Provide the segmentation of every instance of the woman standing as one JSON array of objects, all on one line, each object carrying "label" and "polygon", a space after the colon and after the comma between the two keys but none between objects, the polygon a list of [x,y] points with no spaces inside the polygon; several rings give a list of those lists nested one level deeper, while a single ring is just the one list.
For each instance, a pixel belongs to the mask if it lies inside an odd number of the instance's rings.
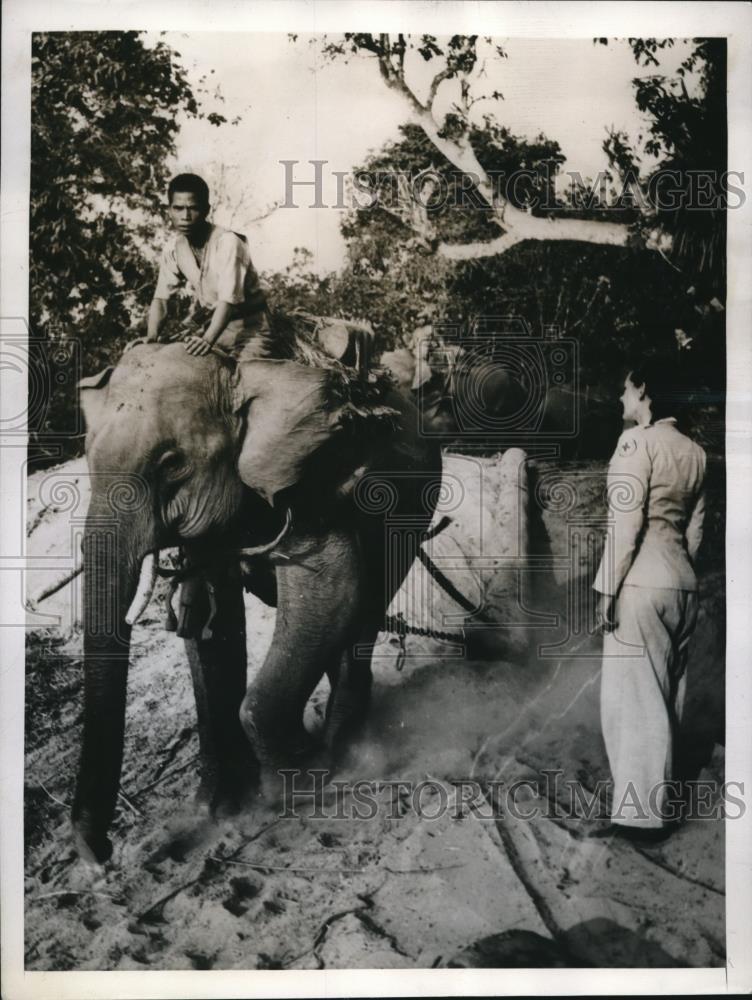
[{"label": "woman standing", "polygon": [[608,491],[610,522],[603,555],[593,588],[601,594],[595,618],[604,633],[601,704],[603,734],[614,783],[611,825],[592,836],[620,836],[632,840],[660,840],[670,831],[666,782],[672,779],[674,736],[685,698],[687,648],[697,620],[698,600],[694,563],[702,535],[706,457],[704,450],[680,431],[675,417],[679,397],[671,382],[669,363],[651,359],[628,373],[621,398],[625,419],[636,423],[622,434],[608,469]]}]

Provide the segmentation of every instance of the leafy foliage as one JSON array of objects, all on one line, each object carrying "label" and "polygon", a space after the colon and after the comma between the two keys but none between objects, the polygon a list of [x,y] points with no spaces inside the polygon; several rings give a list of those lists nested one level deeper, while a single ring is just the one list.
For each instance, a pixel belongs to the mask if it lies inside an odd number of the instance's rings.
[{"label": "leafy foliage", "polygon": [[[612,162],[622,175],[639,176],[643,153],[660,159],[659,164],[642,178],[644,187],[654,192],[651,209],[643,220],[644,229],[657,226],[672,237],[671,261],[692,281],[701,282],[708,296],[725,297],[726,186],[725,173],[727,169],[726,42],[725,38],[698,38],[672,78],[661,72],[633,80],[637,107],[648,119],[648,135],[636,150],[622,132],[612,131],[604,147]],[[673,46],[673,39],[629,39],[630,45],[638,65],[660,67],[660,52]],[[672,193],[657,185],[659,171],[672,182]],[[708,176],[701,186],[697,176],[700,171]]]},{"label": "leafy foliage", "polygon": [[[650,205],[639,194],[641,159],[623,134],[614,132],[606,146],[617,173],[616,189],[636,193],[631,201],[622,194],[619,211],[609,217],[643,229],[643,237],[657,227],[674,237],[671,262],[650,251],[599,247],[581,243],[522,243],[500,256],[451,264],[434,254],[436,241],[467,242],[487,239],[494,231],[493,211],[482,199],[474,201],[472,180],[452,167],[419,125],[405,125],[400,138],[369,157],[359,173],[370,179],[369,191],[377,193],[373,204],[350,212],[341,229],[348,242],[348,266],[341,280],[359,301],[364,273],[378,282],[378,297],[359,308],[372,318],[388,344],[406,343],[415,327],[429,317],[468,330],[484,315],[514,316],[525,320],[536,335],[551,327],[580,341],[583,381],[596,391],[608,391],[635,354],[660,350],[677,360],[673,329],[680,326],[695,333],[694,349],[706,362],[693,373],[702,384],[717,389],[723,385],[723,314],[707,291],[723,299],[725,210],[686,211],[693,191],[681,189],[676,206]],[[698,170],[714,171],[719,178],[725,168],[725,42],[698,38],[672,80],[658,74],[634,80],[636,102],[649,123],[644,153],[663,156],[662,167],[678,171],[681,184],[688,186]],[[466,104],[445,116],[440,136],[470,145],[494,184],[494,195],[529,213],[594,219],[599,208],[574,207],[551,192],[552,179],[564,160],[557,143],[541,135],[531,142],[516,137],[487,114],[478,126],[469,119]],[[444,60],[431,86],[473,68],[472,58],[460,69],[451,62],[453,47],[476,55],[478,38],[438,40],[433,36],[351,36],[327,47],[332,59],[364,51],[376,55],[388,85],[391,72],[405,81],[405,55],[415,48],[425,60]],[[418,181],[434,239],[416,238],[415,217],[403,207],[412,182]],[[674,47],[673,39],[629,39],[639,65],[660,67],[661,54]],[[510,188],[505,182],[522,169],[523,181]],[[401,188],[383,178],[408,178]]]},{"label": "leafy foliage", "polygon": [[[410,52],[415,52],[427,63],[437,58],[444,60],[447,79],[471,72],[475,67],[478,60],[479,35],[454,35],[443,38],[430,34],[412,35],[396,34],[345,33],[338,37],[324,36],[326,40],[322,51],[328,59],[347,58],[362,52],[375,55],[386,64],[384,72],[388,74],[390,65],[396,73],[403,69],[406,58]],[[504,49],[489,36],[482,36],[482,41],[490,46],[498,57],[505,58]],[[291,35],[291,41],[298,37]]]},{"label": "leafy foliage", "polygon": [[[437,256],[417,240],[408,223],[399,216],[402,206],[417,194],[423,199],[431,222],[439,238],[452,242],[482,239],[494,232],[491,211],[466,182],[466,178],[441,156],[418,126],[410,124],[400,127],[400,138],[373,154],[355,173],[368,197],[346,215],[341,228],[348,245],[348,264],[338,281],[330,286],[343,302],[356,301],[360,312],[369,316],[389,347],[408,342],[412,330],[428,318],[447,320],[468,330],[480,315],[509,315],[516,311],[539,333],[546,326],[556,325],[565,334],[587,305],[598,300],[600,272],[619,256],[605,248],[589,250],[587,245],[571,244],[535,246],[529,242],[507,256],[454,263]],[[487,118],[472,134],[473,145],[496,190],[503,193],[515,207],[539,214],[566,210],[552,189],[553,179],[565,159],[557,143],[541,135],[532,140],[521,139]],[[565,266],[575,253],[578,263],[597,260],[601,269],[586,279],[575,266]],[[557,307],[543,308],[540,298],[552,297]],[[547,261],[546,267],[536,265],[529,271],[530,261]],[[423,177],[425,186],[416,189],[416,181]],[[667,266],[660,261],[656,269],[662,273]],[[515,262],[527,261],[521,270]]]},{"label": "leafy foliage", "polygon": [[273,311],[292,313],[298,311],[319,315],[331,314],[334,307],[332,289],[336,282],[336,273],[322,278],[311,269],[313,258],[312,252],[306,248],[296,246],[291,264],[281,272],[263,274],[263,281],[269,303]]},{"label": "leafy foliage", "polygon": [[[466,182],[467,178],[441,156],[419,127],[408,123],[400,127],[400,139],[385,145],[354,172],[357,179],[356,206],[344,218],[341,229],[348,245],[346,266],[331,291],[340,306],[357,303],[357,313],[368,316],[388,347],[407,339],[411,330],[427,318],[446,314],[452,294],[453,264],[432,253],[432,246],[420,241],[405,214],[418,202],[424,209],[435,237],[454,242],[487,238],[496,232],[489,208]],[[510,199],[520,208],[536,206],[556,166],[564,160],[558,145],[542,136],[528,142],[487,121],[484,128],[473,128],[473,141],[483,164],[499,191],[506,190],[508,179],[525,163],[529,171],[513,188]]]},{"label": "leafy foliage", "polygon": [[[162,212],[169,157],[174,153],[179,113],[201,117],[218,126],[226,120],[217,110],[203,111],[175,57],[179,56],[162,41],[150,48],[137,32],[35,33],[32,37],[32,118],[30,219],[30,317],[33,337],[50,344],[76,337],[82,345],[88,372],[104,366],[134,333],[128,331],[142,316],[155,282],[155,241]],[[52,402],[41,425],[29,428],[33,440],[71,422],[62,416],[74,407],[73,385],[51,386]]]},{"label": "leafy foliage", "polygon": [[446,321],[471,331],[486,316],[523,320],[535,337],[557,336],[577,339],[579,349],[578,388],[609,398],[619,397],[619,382],[636,358],[659,348],[673,347],[672,332],[680,311],[692,308],[676,276],[660,258],[648,252],[624,248],[613,248],[573,242],[550,243],[527,241],[499,258],[459,263],[452,278]]}]

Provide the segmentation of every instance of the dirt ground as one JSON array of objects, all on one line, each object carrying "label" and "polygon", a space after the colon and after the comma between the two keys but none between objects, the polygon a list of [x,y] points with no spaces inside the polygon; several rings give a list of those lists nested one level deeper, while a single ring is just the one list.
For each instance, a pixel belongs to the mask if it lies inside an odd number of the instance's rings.
[{"label": "dirt ground", "polygon": [[[29,970],[374,968],[599,966],[604,967],[723,966],[725,954],[723,820],[690,820],[662,845],[641,848],[619,841],[584,839],[589,822],[567,815],[566,780],[585,794],[609,775],[599,727],[599,639],[576,631],[562,564],[572,554],[573,524],[598,514],[602,503],[603,467],[567,465],[563,479],[580,482],[575,516],[552,505],[531,528],[531,552],[560,560],[526,576],[522,603],[532,615],[560,613],[559,624],[539,628],[523,662],[434,655],[418,638],[407,639],[407,661],[399,672],[396,643],[383,637],[369,722],[334,777],[340,781],[425,782],[419,802],[387,785],[375,793],[375,816],[353,817],[351,797],[328,787],[316,817],[311,802],[301,800],[296,818],[284,818],[262,802],[239,817],[213,824],[193,809],[198,748],[191,685],[180,639],[162,630],[162,608],[155,601],[134,631],[122,790],[115,826],[113,860],[102,871],[86,868],[73,856],[68,819],[79,749],[82,683],[80,630],[35,628],[28,637],[26,700],[26,965]],[[689,701],[685,718],[683,767],[688,776],[723,782],[724,585],[722,568],[707,557],[703,568],[701,613],[689,664]],[[249,675],[259,666],[269,642],[274,613],[248,597]],[[506,788],[519,779],[517,809],[492,813],[482,790]],[[322,721],[326,685],[323,681],[309,705],[307,723],[314,730]],[[475,800],[463,803],[459,780],[474,779]],[[591,571],[592,553],[576,563],[583,578]],[[559,788],[545,777],[552,768],[563,772]],[[710,527],[723,519],[713,508]]]}]

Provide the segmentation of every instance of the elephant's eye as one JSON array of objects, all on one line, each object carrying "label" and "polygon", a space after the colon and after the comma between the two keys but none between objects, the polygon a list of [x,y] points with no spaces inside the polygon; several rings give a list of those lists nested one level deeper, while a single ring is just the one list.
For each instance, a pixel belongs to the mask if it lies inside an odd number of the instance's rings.
[{"label": "elephant's eye", "polygon": [[178,449],[169,449],[160,456],[156,464],[163,481],[169,484],[175,484],[187,478],[190,474],[190,470],[183,454]]}]

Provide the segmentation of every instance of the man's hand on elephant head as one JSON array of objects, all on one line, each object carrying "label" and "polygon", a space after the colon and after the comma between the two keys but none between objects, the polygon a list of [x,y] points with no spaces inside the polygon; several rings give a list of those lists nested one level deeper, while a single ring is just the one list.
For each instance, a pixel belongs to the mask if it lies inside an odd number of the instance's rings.
[{"label": "man's hand on elephant head", "polygon": [[211,345],[204,338],[196,336],[189,336],[184,342],[185,349],[191,354],[197,356],[202,356],[208,354],[211,349]]},{"label": "man's hand on elephant head", "polygon": [[141,337],[137,337],[126,344],[123,350],[123,354],[136,346],[143,343],[157,342],[157,338]]}]

